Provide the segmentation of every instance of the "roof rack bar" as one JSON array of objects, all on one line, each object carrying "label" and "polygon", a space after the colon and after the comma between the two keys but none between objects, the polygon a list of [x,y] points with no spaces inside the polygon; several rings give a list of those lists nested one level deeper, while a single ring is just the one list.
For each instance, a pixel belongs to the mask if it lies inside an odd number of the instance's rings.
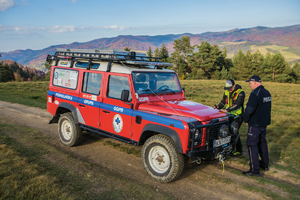
[{"label": "roof rack bar", "polygon": [[[148,57],[145,55],[147,54],[130,51],[122,51],[108,50],[104,50],[76,49],[64,49],[58,48],[56,53],[53,55],[48,55],[47,60],[50,64],[53,60],[57,66],[59,60],[66,60],[71,61],[71,67],[73,67],[73,63],[77,60],[84,59],[88,60],[89,63],[88,68],[89,70],[92,61],[102,61],[100,60],[112,62],[117,61],[125,61],[126,64],[137,65],[151,65],[163,67],[164,66],[170,66],[173,64],[169,63],[166,63],[158,61],[162,58],[156,57]],[[107,70],[110,70],[110,66],[108,66]],[[151,60],[156,60],[154,61]]]}]

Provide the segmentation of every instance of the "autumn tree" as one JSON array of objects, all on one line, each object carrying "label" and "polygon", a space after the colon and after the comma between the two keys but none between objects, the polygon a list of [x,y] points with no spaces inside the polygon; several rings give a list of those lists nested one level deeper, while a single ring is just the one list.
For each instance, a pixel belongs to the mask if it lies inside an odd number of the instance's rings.
[{"label": "autumn tree", "polygon": [[131,51],[131,50],[127,45],[124,49],[124,51]]}]

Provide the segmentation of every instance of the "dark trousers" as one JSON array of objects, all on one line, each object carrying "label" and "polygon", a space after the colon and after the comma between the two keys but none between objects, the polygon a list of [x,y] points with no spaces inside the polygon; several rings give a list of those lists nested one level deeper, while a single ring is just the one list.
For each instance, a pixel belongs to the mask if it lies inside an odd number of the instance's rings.
[{"label": "dark trousers", "polygon": [[[241,154],[243,151],[241,141],[240,137],[239,137],[236,144],[236,151],[240,152]],[[240,123],[239,124],[239,129],[241,125],[242,125],[243,121],[243,115],[240,115],[236,122]]]},{"label": "dark trousers", "polygon": [[[266,127],[260,127],[248,126],[247,141],[248,155],[249,153],[250,163],[249,161],[250,171],[253,173],[259,173],[260,167],[268,167],[269,163],[268,146],[267,147],[266,134]],[[259,156],[261,157],[261,161],[259,161]]]}]

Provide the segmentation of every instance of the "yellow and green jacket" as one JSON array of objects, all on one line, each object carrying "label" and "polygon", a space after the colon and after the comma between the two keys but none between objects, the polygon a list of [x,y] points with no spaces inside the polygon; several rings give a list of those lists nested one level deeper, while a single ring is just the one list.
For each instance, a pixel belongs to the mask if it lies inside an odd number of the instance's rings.
[{"label": "yellow and green jacket", "polygon": [[218,107],[218,109],[226,109],[226,110],[234,115],[239,115],[244,113],[244,105],[245,93],[240,85],[236,84],[235,90],[231,93],[228,92],[228,90],[225,90],[223,97],[223,98],[219,104]]}]

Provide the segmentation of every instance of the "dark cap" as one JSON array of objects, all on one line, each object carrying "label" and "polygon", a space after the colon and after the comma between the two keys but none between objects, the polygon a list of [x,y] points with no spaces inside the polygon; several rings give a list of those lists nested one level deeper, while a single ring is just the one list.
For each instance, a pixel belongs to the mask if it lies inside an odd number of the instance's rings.
[{"label": "dark cap", "polygon": [[235,84],[234,80],[230,79],[228,79],[225,83],[225,85],[224,90],[228,90],[232,88]]},{"label": "dark cap", "polygon": [[257,82],[261,82],[261,80],[259,76],[255,75],[254,75],[252,76],[251,76],[249,80],[245,81],[246,82],[254,81]]}]

